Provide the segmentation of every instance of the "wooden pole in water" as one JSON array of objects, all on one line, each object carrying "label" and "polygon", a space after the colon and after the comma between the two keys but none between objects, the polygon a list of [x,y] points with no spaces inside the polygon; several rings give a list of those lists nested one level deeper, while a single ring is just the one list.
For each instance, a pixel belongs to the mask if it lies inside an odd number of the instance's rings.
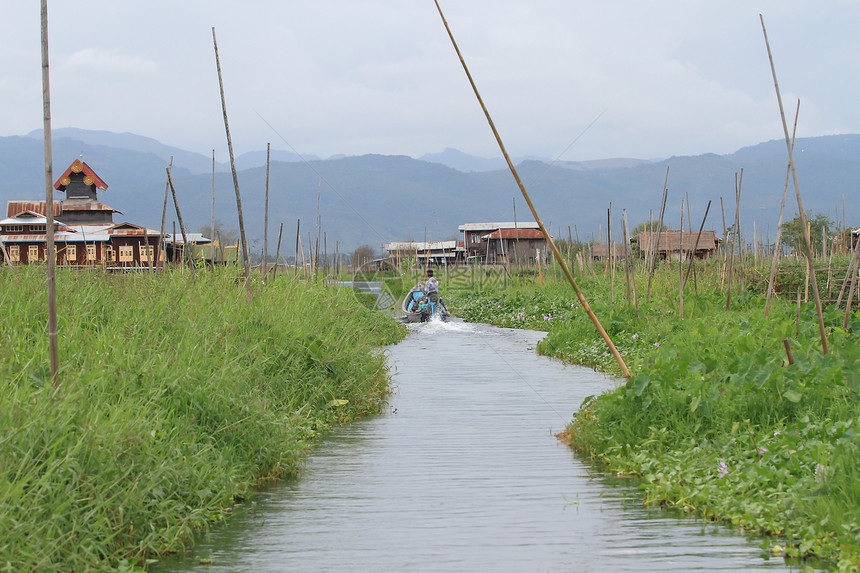
[{"label": "wooden pole in water", "polygon": [[45,212],[46,228],[47,291],[50,376],[54,389],[59,387],[59,358],[56,283],[56,257],[53,203],[52,139],[50,104],[50,90],[47,0],[41,0],[41,55],[43,99],[43,123],[44,171],[46,199],[46,207]]},{"label": "wooden pole in water", "polygon": [[481,97],[450,29],[439,5],[438,0],[434,0],[441,18],[475,94],[482,108],[507,163],[537,223],[576,294],[583,308],[606,343],[616,360],[623,374],[627,379],[631,376],[630,372],[611,339],[594,313],[577,284],[569,269],[565,263],[561,254],[541,220],[507,152],[489,113]]},{"label": "wooden pole in water", "polygon": [[[773,258],[766,297],[764,313],[764,317],[768,319],[771,298],[772,298],[775,279],[778,270],[781,251],[781,236],[783,224],[785,204],[790,175],[790,165],[787,165],[783,191],[780,208],[779,218],[774,246]],[[798,99],[792,135],[792,149],[794,145],[800,105],[800,101]]]},{"label": "wooden pole in water", "polygon": [[811,239],[806,224],[806,218],[803,207],[802,199],[793,156],[793,150],[789,136],[780,93],[771,51],[762,15],[760,13],[760,19],[775,87],[789,158],[798,206],[800,221],[804,231],[804,246],[806,251],[807,265],[813,280],[813,292],[818,320],[823,353],[828,354],[827,339],[817,281],[815,280],[813,262],[811,250]]},{"label": "wooden pole in water", "polygon": [[249,249],[246,237],[240,191],[235,163],[235,159],[230,132],[226,107],[226,102],[216,36],[214,27],[212,27],[213,42],[215,54],[222,108],[232,174],[236,198],[238,217],[242,247],[242,253],[244,261],[244,269],[246,288],[246,294],[249,304],[252,300],[252,295],[250,277],[250,260]]},{"label": "wooden pole in water", "polygon": [[268,220],[270,169],[270,149],[271,145],[269,141],[267,145],[266,174],[265,179],[264,219],[263,255],[261,265],[261,273],[264,278],[267,277],[268,242]]}]

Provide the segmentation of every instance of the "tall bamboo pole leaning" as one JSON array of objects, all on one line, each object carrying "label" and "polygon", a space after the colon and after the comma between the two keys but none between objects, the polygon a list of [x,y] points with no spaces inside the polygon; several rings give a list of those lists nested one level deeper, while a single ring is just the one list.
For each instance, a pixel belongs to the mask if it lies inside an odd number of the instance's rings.
[{"label": "tall bamboo pole leaning", "polygon": [[232,176],[234,184],[237,206],[243,257],[247,299],[249,303],[252,301],[252,295],[250,279],[250,260],[248,244],[246,238],[240,191],[235,163],[235,159],[229,127],[224,89],[216,36],[214,27],[212,27],[213,42],[215,54],[223,116],[230,160]]},{"label": "tall bamboo pole leaning", "polygon": [[594,313],[571,273],[561,254],[540,218],[535,207],[530,198],[509,156],[497,130],[479,92],[439,5],[438,0],[434,0],[438,11],[455,50],[458,56],[477,99],[483,110],[487,120],[511,172],[519,187],[522,194],[542,232],[572,287],[583,308],[606,343],[616,360],[624,376],[629,379],[631,374],[626,364],[609,336]]},{"label": "tall bamboo pole leaning", "polygon": [[771,51],[763,18],[760,13],[760,19],[767,50],[780,112],[781,119],[785,138],[796,196],[801,225],[804,230],[804,247],[806,252],[807,266],[812,279],[813,287],[813,293],[819,325],[823,353],[828,354],[827,340],[818,286],[815,278],[812,255],[811,240],[803,207],[802,199],[793,156],[793,149],[789,135]]},{"label": "tall bamboo pole leaning", "polygon": [[705,213],[694,243],[693,246],[693,255],[691,259],[691,263],[686,272],[683,282],[683,286],[685,286],[687,281],[689,278],[690,270],[693,266],[695,262],[695,254],[698,248],[699,243],[707,218],[711,204],[710,199],[706,207]]},{"label": "tall bamboo pole leaning", "polygon": [[[166,168],[168,181],[172,196],[183,240],[182,259],[183,266],[188,265],[188,240],[183,220],[179,206],[176,192],[172,181],[171,170],[170,166]],[[192,263],[190,266],[193,271],[194,266]],[[174,233],[173,243],[176,243]]]},{"label": "tall bamboo pole leaning", "polygon": [[[166,271],[167,257],[165,249],[165,237],[166,215],[166,211],[170,188],[169,184],[169,180],[166,180],[165,185],[165,190],[162,213],[161,225],[159,239],[159,257],[162,271]],[[172,167],[173,157],[171,155],[168,168]],[[174,238],[174,249],[175,247],[175,236]]]},{"label": "tall bamboo pole leaning", "polygon": [[53,212],[52,132],[51,130],[48,29],[47,0],[41,0],[41,55],[43,98],[43,128],[46,205],[45,215],[46,219],[47,296],[48,312],[48,328],[50,372],[52,384],[56,389],[59,385],[59,357],[57,316],[55,236]]},{"label": "tall bamboo pole leaning", "polygon": [[266,175],[265,182],[264,218],[263,255],[261,265],[261,272],[264,279],[267,278],[268,239],[268,216],[269,194],[270,168],[270,150],[271,144],[267,143]]},{"label": "tall bamboo pole leaning", "polygon": [[[771,270],[766,296],[766,300],[764,312],[764,317],[768,319],[771,298],[772,298],[775,279],[779,266],[782,226],[783,228],[784,210],[789,182],[791,166],[787,165],[778,223],[775,240],[774,247]],[[797,104],[792,137],[792,149],[794,145],[800,105],[800,99]]]},{"label": "tall bamboo pole leaning", "polygon": [[[668,165],[667,167],[662,196],[660,213],[658,218],[656,243],[655,243],[648,273],[648,285],[646,295],[646,302],[650,302],[651,287],[656,265],[656,260],[659,256],[659,248],[663,225],[663,220],[667,199],[667,189],[669,170]],[[649,246],[654,238],[649,234]]]}]

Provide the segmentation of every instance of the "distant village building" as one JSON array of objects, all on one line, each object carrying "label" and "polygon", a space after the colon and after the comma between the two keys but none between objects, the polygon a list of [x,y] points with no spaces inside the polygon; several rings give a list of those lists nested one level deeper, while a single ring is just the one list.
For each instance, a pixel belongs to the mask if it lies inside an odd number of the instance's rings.
[{"label": "distant village building", "polygon": [[539,260],[543,265],[548,259],[548,243],[541,230],[531,228],[519,229],[502,228],[482,236],[481,239],[486,242],[487,247],[485,261],[489,264],[504,264],[533,263]]},{"label": "distant village building", "polygon": [[[54,230],[58,264],[73,266],[102,265],[111,269],[152,269],[163,255],[159,250],[159,232],[145,227],[127,222],[113,224],[113,214],[120,212],[98,200],[98,191],[105,191],[108,185],[85,163],[77,158],[54,183],[54,189],[66,193],[66,200],[53,202]],[[8,201],[6,218],[0,222],[0,261],[9,264],[29,264],[44,261],[46,257],[47,235],[46,202]],[[181,241],[171,238],[165,242],[164,254],[172,261],[181,256]],[[196,237],[198,244],[209,240],[201,236]]]},{"label": "distant village building", "polygon": [[[501,263],[506,260],[513,261],[513,257],[527,257],[530,253],[533,260],[538,248],[544,253],[546,249],[545,239],[540,239],[529,233],[536,230],[540,235],[539,226],[535,221],[527,222],[504,222],[470,223],[461,225],[457,228],[464,236],[463,243],[467,260],[472,261],[492,263]],[[492,260],[489,259],[490,245],[492,241],[494,246]],[[518,245],[518,249],[506,250],[510,244]],[[543,248],[538,245],[543,240]],[[497,236],[492,234],[501,231]],[[521,243],[525,238],[526,244]]]},{"label": "distant village building", "polygon": [[640,253],[651,253],[655,248],[659,259],[666,259],[670,257],[679,258],[683,250],[686,258],[692,252],[696,258],[703,259],[714,255],[721,241],[716,235],[714,231],[702,231],[700,237],[698,232],[683,232],[679,230],[665,230],[661,231],[642,231],[630,241],[637,245]]},{"label": "distant village building", "polygon": [[453,241],[422,242],[409,241],[405,242],[396,242],[388,243],[384,247],[388,254],[388,262],[395,267],[400,265],[405,260],[412,259],[437,266],[454,266],[465,261],[463,242]]},{"label": "distant village building", "polygon": [[[606,260],[610,253],[610,249],[608,245],[601,244],[591,245],[591,256],[592,260],[601,261]],[[613,260],[626,260],[629,253],[632,255],[630,248],[622,243],[613,243],[611,251]]]}]

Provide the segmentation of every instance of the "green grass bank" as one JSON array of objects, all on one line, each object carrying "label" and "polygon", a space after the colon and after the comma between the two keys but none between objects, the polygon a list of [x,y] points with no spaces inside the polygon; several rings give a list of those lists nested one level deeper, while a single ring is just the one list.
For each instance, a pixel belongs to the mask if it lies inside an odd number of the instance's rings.
[{"label": "green grass bank", "polygon": [[[615,278],[613,304],[607,277],[588,274],[579,281],[590,303],[634,375],[617,390],[588,399],[575,415],[564,437],[578,451],[620,474],[637,477],[645,503],[673,506],[746,529],[771,535],[766,548],[775,556],[824,559],[824,564],[843,571],[860,570],[860,333],[860,312],[850,313],[848,327],[842,328],[844,309],[829,307],[824,310],[830,353],[823,355],[813,302],[796,305],[794,296],[783,296],[773,301],[768,319],[764,317],[764,282],[750,271],[743,294],[736,289],[727,312],[725,276],[716,264],[700,270],[696,282],[686,285],[683,318],[680,312],[677,269],[663,268],[655,278],[650,303],[645,301],[647,277],[639,271],[639,311],[628,302],[623,270]],[[510,327],[549,330],[538,351],[615,374],[619,368],[568,285],[549,280],[544,284],[491,282],[449,297],[459,317]],[[789,363],[783,340],[788,340],[795,364]]]},{"label": "green grass bank", "polygon": [[54,389],[48,375],[47,309],[43,267],[0,269],[0,374],[3,386],[0,403],[0,569],[12,571],[39,570],[77,571],[131,569],[167,552],[181,550],[192,534],[227,516],[235,504],[250,495],[257,484],[299,471],[310,441],[325,427],[378,411],[388,391],[388,373],[384,358],[376,349],[403,337],[402,326],[362,303],[350,289],[303,284],[284,274],[267,285],[254,284],[253,303],[247,303],[243,282],[230,270],[119,275],[61,270],[58,279],[60,386]]}]

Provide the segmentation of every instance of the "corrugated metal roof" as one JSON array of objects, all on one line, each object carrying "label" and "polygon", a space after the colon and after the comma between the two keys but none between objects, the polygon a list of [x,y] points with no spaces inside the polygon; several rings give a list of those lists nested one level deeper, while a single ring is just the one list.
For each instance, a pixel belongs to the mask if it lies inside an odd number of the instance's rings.
[{"label": "corrugated metal roof", "polygon": [[500,222],[478,223],[469,223],[458,226],[458,230],[463,231],[491,231],[505,228],[530,229],[538,229],[539,225],[533,221],[520,221],[518,222]]},{"label": "corrugated metal roof", "polygon": [[439,241],[435,242],[394,242],[386,244],[384,248],[389,251],[414,251],[437,250],[456,249],[457,245],[457,241]]},{"label": "corrugated metal roof", "polygon": [[[7,202],[7,217],[13,217],[26,211],[30,211],[44,216],[46,212],[46,208],[45,201],[31,201],[11,200]],[[56,218],[60,215],[62,207],[62,201],[53,201],[53,213]]]},{"label": "corrugated metal roof", "polygon": [[122,212],[100,202],[87,200],[73,199],[60,202],[62,211],[108,211],[121,214]]},{"label": "corrugated metal roof", "polygon": [[543,233],[538,229],[500,229],[481,237],[483,239],[498,239],[502,238],[507,239],[543,239],[544,237]]},{"label": "corrugated metal roof", "polygon": [[639,245],[640,250],[646,251],[649,250],[649,242],[652,236],[655,244],[659,243],[659,251],[680,251],[683,243],[683,250],[687,251],[696,250],[715,250],[720,240],[716,236],[714,231],[702,231],[697,244],[696,241],[698,232],[683,232],[683,240],[682,237],[682,232],[678,230],[665,230],[659,233],[659,240],[657,231],[652,232],[648,231],[640,232],[636,239]]}]

